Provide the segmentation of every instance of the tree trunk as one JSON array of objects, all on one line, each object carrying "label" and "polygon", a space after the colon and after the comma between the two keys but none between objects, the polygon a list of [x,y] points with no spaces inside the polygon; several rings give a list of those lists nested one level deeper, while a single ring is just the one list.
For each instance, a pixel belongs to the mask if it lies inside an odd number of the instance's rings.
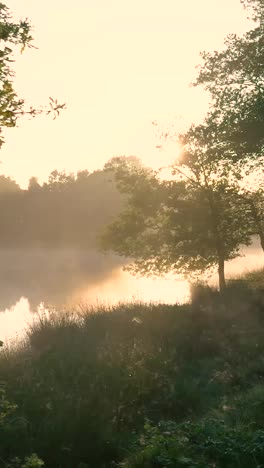
[{"label": "tree trunk", "polygon": [[259,214],[257,207],[253,201],[249,199],[249,203],[251,208],[252,215],[257,229],[258,236],[259,235],[261,246],[264,252],[264,231],[260,215]]},{"label": "tree trunk", "polygon": [[220,292],[222,292],[224,291],[226,287],[225,272],[225,261],[223,257],[219,257],[218,266],[219,285],[219,287]]},{"label": "tree trunk", "polygon": [[262,227],[261,222],[259,222],[257,226],[258,228],[258,234],[260,239],[260,243],[263,250],[264,252],[264,231]]},{"label": "tree trunk", "polygon": [[262,229],[260,229],[258,234],[259,234],[261,246],[264,252],[264,233]]}]

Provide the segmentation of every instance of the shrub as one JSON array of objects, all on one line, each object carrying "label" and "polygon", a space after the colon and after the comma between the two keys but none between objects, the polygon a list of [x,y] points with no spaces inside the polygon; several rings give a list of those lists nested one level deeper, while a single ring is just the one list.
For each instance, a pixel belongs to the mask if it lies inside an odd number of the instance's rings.
[{"label": "shrub", "polygon": [[224,468],[229,467],[236,468],[246,468],[256,466],[262,466],[264,459],[264,430],[252,432],[245,427],[233,428],[227,427],[223,421],[215,420],[206,420],[197,423],[188,422],[178,425],[173,422],[160,423],[157,427],[148,423],[145,425],[143,434],[138,438],[138,445],[133,447],[134,453],[119,465],[120,468],[149,468],[158,467],[162,468],[171,467],[202,468],[207,467]]},{"label": "shrub", "polygon": [[[145,445],[137,445],[127,463],[135,463],[139,456],[138,466],[150,466],[180,466],[192,459],[193,466],[209,466],[210,452],[220,466],[228,466],[228,454],[223,462],[224,442],[229,447],[231,467],[239,440],[246,442],[248,467],[252,461],[250,449],[255,436],[261,437],[263,400],[261,390],[264,373],[264,329],[261,325],[262,306],[253,292],[243,294],[237,284],[221,296],[216,291],[208,292],[209,300],[196,296],[194,303],[182,305],[126,304],[111,308],[104,308],[41,316],[29,331],[28,344],[0,353],[0,376],[6,383],[7,398],[2,399],[6,414],[0,430],[0,457],[7,461],[17,456],[21,465],[30,454],[35,453],[44,460],[47,468],[89,467],[108,468],[121,461],[147,419],[154,422],[144,435]],[[173,419],[174,430],[162,429],[159,421]],[[208,445],[203,460],[200,448],[207,432]],[[216,451],[218,438],[222,444],[218,456]],[[233,441],[230,448],[224,436]],[[219,419],[225,420],[225,427],[219,423]],[[248,424],[248,429],[237,429]],[[216,445],[209,444],[212,437]],[[215,422],[210,423],[209,414]],[[197,420],[207,421],[197,424]]]}]

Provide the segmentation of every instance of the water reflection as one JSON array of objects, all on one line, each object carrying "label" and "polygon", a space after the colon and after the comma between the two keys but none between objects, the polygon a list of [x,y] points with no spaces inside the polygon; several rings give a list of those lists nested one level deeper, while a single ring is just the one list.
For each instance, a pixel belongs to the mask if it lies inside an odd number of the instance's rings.
[{"label": "water reflection", "polygon": [[[138,279],[122,271],[120,259],[116,257],[105,257],[93,251],[86,251],[74,249],[35,249],[21,250],[15,250],[0,250],[0,260],[1,264],[0,277],[0,311],[0,339],[4,340],[21,336],[27,324],[31,322],[39,304],[43,302],[47,305],[58,307],[69,304],[92,304],[101,303],[112,304],[122,301],[159,301],[168,303],[185,302],[189,297],[189,283],[171,276],[165,278],[142,278]],[[264,256],[257,239],[254,239],[253,245],[249,248],[242,249],[243,256],[227,264],[227,276],[238,275],[250,270],[262,267],[264,263]],[[216,282],[215,275],[210,282]]]},{"label": "water reflection", "polygon": [[89,284],[94,285],[102,282],[110,276],[114,270],[120,266],[120,258],[112,256],[105,257],[92,250],[87,250],[63,248],[57,249],[46,248],[18,249],[0,249],[0,310],[12,307],[22,297],[26,297],[34,310],[40,302],[43,302],[59,306],[70,300],[74,291],[78,289],[83,289]]}]

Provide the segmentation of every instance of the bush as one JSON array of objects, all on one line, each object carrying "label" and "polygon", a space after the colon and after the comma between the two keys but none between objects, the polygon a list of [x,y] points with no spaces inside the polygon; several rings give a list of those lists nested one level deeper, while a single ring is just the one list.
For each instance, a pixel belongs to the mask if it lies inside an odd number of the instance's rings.
[{"label": "bush", "polygon": [[223,421],[215,420],[205,420],[201,422],[195,423],[188,422],[178,425],[173,422],[160,423],[158,426],[154,426],[149,423],[145,425],[143,434],[139,437],[138,445],[133,448],[134,453],[119,465],[120,468],[145,468],[186,467],[190,468],[197,467],[202,468],[207,467],[224,468],[229,467],[236,468],[246,468],[256,466],[261,466],[264,462],[264,430],[252,432],[246,427],[229,428]]},{"label": "bush", "polygon": [[6,464],[6,468],[40,468],[44,467],[44,462],[35,454],[30,455],[32,456],[26,457],[24,461],[20,461],[22,460],[18,458],[13,459],[11,462],[11,463]]},{"label": "bush", "polygon": [[[178,305],[130,304],[66,313],[53,313],[40,317],[29,331],[28,342],[19,348],[0,352],[0,372],[8,398],[3,397],[4,424],[0,425],[0,458],[8,461],[18,456],[20,465],[33,452],[43,459],[47,468],[69,467],[108,468],[121,461],[137,435],[141,432],[146,419],[153,421],[151,440],[161,437],[161,446],[153,443],[144,447],[151,456],[176,457],[178,463],[185,463],[188,458],[195,463],[201,463],[197,447],[203,442],[195,443],[199,432],[212,431],[212,438],[224,441],[224,429],[216,420],[224,420],[231,441],[245,436],[247,447],[251,444],[253,435],[262,429],[262,417],[263,399],[261,395],[264,372],[264,330],[262,322],[263,309],[254,291],[241,294],[241,286],[231,287],[221,298],[216,291],[209,292],[209,300],[197,296],[192,304]],[[165,439],[159,421],[173,419],[174,433],[183,437],[188,433],[196,435],[189,444],[175,443],[175,436]],[[145,463],[146,453],[138,444],[131,463],[139,456]],[[238,432],[237,428],[248,424],[251,428]],[[235,450],[234,444],[230,449],[232,466]],[[206,424],[196,424],[198,420],[206,420]],[[208,466],[208,448],[206,462],[203,467]],[[210,426],[209,415],[214,421]],[[165,447],[160,456],[162,443]],[[169,456],[166,446],[170,445]],[[186,429],[186,421],[191,421]]]},{"label": "bush", "polygon": [[[3,383],[0,388],[0,429],[1,451],[1,463],[4,463],[5,468],[40,468],[44,466],[44,462],[35,454],[25,457],[24,461],[17,457],[14,458],[14,445],[18,440],[18,436],[23,437],[23,434],[25,427],[24,421],[16,417],[17,406],[9,402],[6,396],[6,390]],[[8,457],[12,457],[11,462],[5,461]]]}]

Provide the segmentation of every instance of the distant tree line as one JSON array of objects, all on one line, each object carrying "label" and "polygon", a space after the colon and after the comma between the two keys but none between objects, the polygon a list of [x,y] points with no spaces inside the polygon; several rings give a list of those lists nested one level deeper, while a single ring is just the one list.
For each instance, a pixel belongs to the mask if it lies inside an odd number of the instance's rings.
[{"label": "distant tree line", "polygon": [[109,173],[101,170],[90,173],[86,170],[80,171],[76,175],[54,170],[50,175],[47,182],[40,184],[35,176],[31,178],[27,190],[22,190],[16,182],[8,177],[0,176],[0,209],[1,215],[0,246],[62,246],[93,247],[96,242],[96,237],[104,225],[112,221],[115,216],[121,211],[122,199]]}]

